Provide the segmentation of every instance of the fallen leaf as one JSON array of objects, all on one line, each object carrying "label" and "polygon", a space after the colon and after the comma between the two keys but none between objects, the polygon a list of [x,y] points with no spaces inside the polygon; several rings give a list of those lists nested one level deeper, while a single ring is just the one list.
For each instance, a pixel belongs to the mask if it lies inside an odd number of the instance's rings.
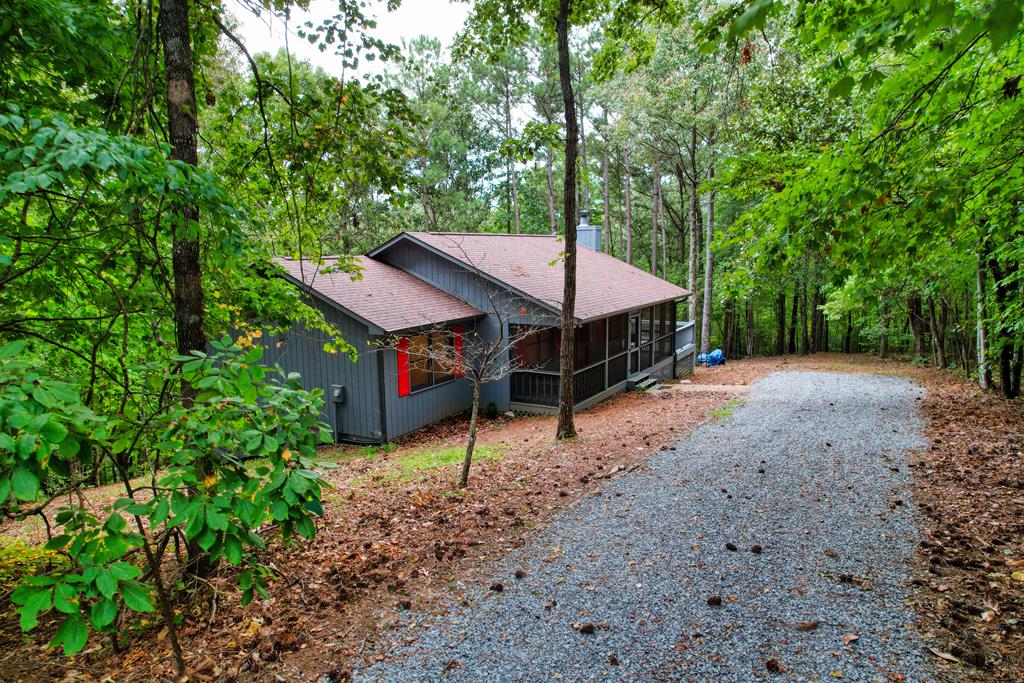
[{"label": "fallen leaf", "polygon": [[594,633],[596,629],[594,624],[589,622],[583,623],[576,621],[571,624],[572,628],[582,634],[589,635]]},{"label": "fallen leaf", "polygon": [[799,623],[795,625],[796,630],[803,632],[807,632],[816,629],[821,623],[817,620],[810,621]]},{"label": "fallen leaf", "polygon": [[937,657],[946,661],[955,663],[959,663],[960,659],[949,653],[943,652],[937,649],[932,647],[928,647],[927,650]]},{"label": "fallen leaf", "polygon": [[858,635],[848,633],[843,636],[843,640],[846,645],[850,644],[860,639]]}]

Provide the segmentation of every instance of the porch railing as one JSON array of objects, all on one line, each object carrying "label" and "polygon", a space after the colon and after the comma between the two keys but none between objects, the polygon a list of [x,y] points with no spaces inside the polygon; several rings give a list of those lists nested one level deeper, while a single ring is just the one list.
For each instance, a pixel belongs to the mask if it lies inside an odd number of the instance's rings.
[{"label": "porch railing", "polygon": [[[640,372],[675,355],[684,354],[693,347],[694,322],[676,323],[675,332],[645,342],[639,348],[621,352],[610,358],[577,370],[574,374],[574,395],[578,404],[626,380],[631,366]],[[559,397],[559,371],[536,368],[514,371],[510,378],[510,399],[514,403],[544,406],[557,406]]]},{"label": "porch railing", "polygon": [[532,371],[517,371],[512,373],[510,379],[511,384],[510,389],[512,402],[524,403],[547,406],[557,406],[559,399],[560,376],[557,372],[538,370]]},{"label": "porch railing", "polygon": [[677,355],[686,352],[694,345],[695,339],[695,321],[687,321],[676,323],[675,342],[675,350]]},{"label": "porch railing", "polygon": [[[534,369],[516,371],[511,374],[510,381],[511,402],[545,406],[558,406],[560,378],[558,371]],[[574,396],[577,403],[596,395],[606,388],[605,360],[574,372]],[[612,359],[611,363],[619,363],[625,369],[626,355],[622,353],[620,362],[619,358]]]}]

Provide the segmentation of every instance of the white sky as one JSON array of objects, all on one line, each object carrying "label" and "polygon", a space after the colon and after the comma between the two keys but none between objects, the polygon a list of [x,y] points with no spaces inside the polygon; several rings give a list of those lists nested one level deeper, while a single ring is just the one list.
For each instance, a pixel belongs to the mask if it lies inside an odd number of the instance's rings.
[{"label": "white sky", "polygon": [[[296,29],[310,20],[316,25],[337,12],[337,0],[312,0],[309,12],[294,12],[287,28],[282,20],[272,17],[267,11],[257,17],[237,1],[228,4],[229,11],[240,21],[240,37],[252,53],[267,51],[274,52],[285,46],[285,37],[292,53],[298,57],[307,59],[335,76],[340,76],[340,60],[329,49],[324,53],[297,35]],[[397,11],[389,13],[384,0],[370,0],[371,14],[376,17],[378,26],[370,33],[386,42],[400,45],[402,39],[408,40],[424,34],[438,38],[446,48],[450,48],[453,38],[461,29],[469,10],[467,3],[452,3],[447,0],[404,0]],[[369,62],[361,59],[359,70],[364,75],[380,73],[382,67],[379,61]]]}]

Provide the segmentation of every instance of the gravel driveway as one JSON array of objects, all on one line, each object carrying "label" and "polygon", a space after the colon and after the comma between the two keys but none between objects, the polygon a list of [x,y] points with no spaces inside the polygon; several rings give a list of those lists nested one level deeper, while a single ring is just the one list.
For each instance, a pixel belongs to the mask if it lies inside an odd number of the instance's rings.
[{"label": "gravel driveway", "polygon": [[921,681],[931,679],[911,611],[904,604],[909,560],[917,535],[904,452],[924,445],[915,403],[924,393],[906,380],[887,377],[809,372],[774,373],[758,383],[733,412],[699,428],[671,450],[654,453],[647,468],[607,483],[602,492],[567,510],[523,548],[493,565],[493,577],[505,590],[469,587],[466,606],[456,606],[445,616],[412,614],[385,660],[356,673],[356,681],[765,681]]}]

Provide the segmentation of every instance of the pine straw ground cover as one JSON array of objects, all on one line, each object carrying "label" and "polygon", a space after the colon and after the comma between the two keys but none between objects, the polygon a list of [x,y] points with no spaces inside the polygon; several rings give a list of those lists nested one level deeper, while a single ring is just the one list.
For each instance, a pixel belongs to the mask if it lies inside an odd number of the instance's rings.
[{"label": "pine straw ground cover", "polygon": [[[553,443],[554,418],[525,417],[487,421],[480,436],[482,452],[465,493],[453,488],[465,419],[448,420],[385,449],[331,448],[324,455],[338,462],[315,542],[298,552],[272,548],[265,559],[279,577],[272,585],[272,599],[241,608],[233,576],[216,577],[201,599],[186,607],[182,638],[193,680],[311,680],[325,674],[329,680],[344,680],[353,666],[371,656],[374,638],[404,610],[433,610],[440,588],[487,578],[480,570],[493,558],[522,543],[560,509],[597,490],[603,479],[642,466],[648,455],[683,436],[739,395],[737,389],[775,370],[806,369],[903,375],[929,389],[922,406],[931,446],[913,462],[923,529],[915,580],[915,602],[923,629],[952,680],[1024,680],[1024,582],[1013,579],[1013,573],[1024,569],[1024,463],[1021,430],[1024,406],[983,393],[951,373],[862,356],[819,354],[813,357],[754,359],[699,372],[685,392],[623,394],[577,416],[580,437],[573,443]],[[95,636],[84,653],[68,661],[21,635],[8,604],[0,622],[0,678],[7,680],[97,679],[144,680],[173,675],[166,635],[159,624],[145,625],[125,640],[118,654]],[[0,526],[0,535],[39,540],[42,523]],[[89,499],[95,506],[115,498],[116,491],[97,490]]]},{"label": "pine straw ground cover", "polygon": [[[405,609],[430,609],[437,591],[524,540],[558,510],[599,489],[602,480],[641,465],[648,455],[695,428],[733,394],[710,390],[684,395],[623,393],[577,416],[578,439],[567,443],[554,443],[554,417],[503,418],[483,422],[468,490],[454,488],[467,426],[465,417],[451,419],[383,448],[335,447],[324,450],[324,458],[338,464],[326,476],[334,488],[325,494],[325,510],[314,542],[298,550],[272,547],[263,560],[278,577],[270,586],[272,598],[241,608],[235,577],[228,573],[213,579],[200,598],[182,608],[185,617],[180,636],[188,661],[191,680],[312,680],[326,674],[329,680],[344,680],[354,664],[367,656],[376,634]],[[122,639],[120,652],[113,652],[108,641],[93,635],[84,652],[70,660],[46,649],[47,628],[31,638],[22,635],[7,596],[0,596],[0,680],[142,680],[173,677],[169,643],[160,623],[145,624]],[[0,536],[39,543],[45,539],[45,525],[35,519],[0,525]],[[90,491],[89,504],[98,508],[113,501],[121,493],[116,486]]]}]

